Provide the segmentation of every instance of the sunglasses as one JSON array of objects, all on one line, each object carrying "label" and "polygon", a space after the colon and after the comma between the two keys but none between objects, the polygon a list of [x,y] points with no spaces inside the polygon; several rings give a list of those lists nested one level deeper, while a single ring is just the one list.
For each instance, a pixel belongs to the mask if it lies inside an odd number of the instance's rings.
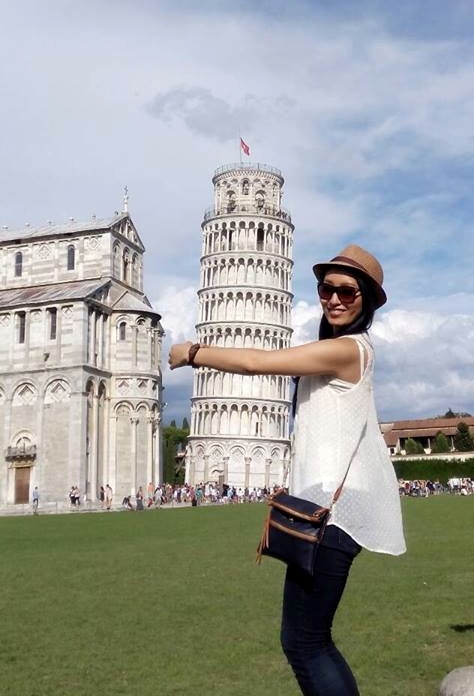
[{"label": "sunglasses", "polygon": [[358,288],[351,286],[337,286],[324,282],[319,282],[317,288],[320,299],[327,301],[331,299],[334,294],[336,293],[341,303],[348,305],[352,304],[361,293]]}]

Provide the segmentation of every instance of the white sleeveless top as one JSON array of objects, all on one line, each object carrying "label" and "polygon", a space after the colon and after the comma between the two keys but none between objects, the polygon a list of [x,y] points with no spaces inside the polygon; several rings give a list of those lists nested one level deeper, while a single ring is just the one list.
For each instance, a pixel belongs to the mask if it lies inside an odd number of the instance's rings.
[{"label": "white sleeveless top", "polygon": [[[329,506],[335,491],[340,484],[350,461],[351,465],[341,494],[333,508],[329,523],[341,528],[363,547],[369,550],[396,555],[402,554],[406,549],[403,531],[398,483],[388,451],[379,428],[375,407],[372,384],[374,359],[373,349],[365,333],[344,337],[356,340],[361,354],[361,380],[355,384],[322,376],[308,376],[300,378],[298,386],[293,455],[290,476],[290,490],[292,494],[324,506]],[[364,371],[364,348],[368,357],[367,364]]]}]

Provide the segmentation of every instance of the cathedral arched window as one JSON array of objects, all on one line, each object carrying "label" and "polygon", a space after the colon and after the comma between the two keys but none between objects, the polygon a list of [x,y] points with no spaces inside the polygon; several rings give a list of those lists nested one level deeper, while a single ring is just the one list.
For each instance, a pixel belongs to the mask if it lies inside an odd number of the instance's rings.
[{"label": "cathedral arched window", "polygon": [[26,323],[26,314],[23,310],[23,312],[18,312],[16,317],[17,321],[17,335],[18,343],[25,343]]},{"label": "cathedral arched window", "polygon": [[57,308],[53,307],[47,310],[49,321],[49,340],[55,340],[57,335]]},{"label": "cathedral arched window", "polygon": [[132,282],[137,288],[139,285],[139,268],[138,255],[134,253],[132,261]]},{"label": "cathedral arched window", "polygon": [[128,249],[125,249],[123,255],[123,267],[122,280],[126,283],[130,282],[129,281],[129,270],[130,262]]},{"label": "cathedral arched window", "polygon": [[115,243],[113,249],[113,272],[114,276],[118,277],[120,273],[120,248],[118,243]]},{"label": "cathedral arched window", "polygon": [[75,266],[75,248],[72,244],[67,246],[67,270],[74,270]]},{"label": "cathedral arched window", "polygon": [[119,323],[118,328],[118,340],[123,341],[127,340],[126,339],[126,323],[127,322],[123,321]]},{"label": "cathedral arched window", "polygon": [[227,212],[229,213],[234,211],[236,207],[236,199],[235,192],[231,190],[227,192]]},{"label": "cathedral arched window", "polygon": [[265,200],[265,195],[263,191],[258,191],[255,196],[255,205],[256,203],[257,210],[262,210],[264,206]]},{"label": "cathedral arched window", "polygon": [[249,193],[249,181],[246,179],[245,178],[242,182],[242,194],[244,195],[248,195]]},{"label": "cathedral arched window", "polygon": [[22,275],[23,255],[21,251],[18,251],[15,255],[15,277],[21,277]]}]

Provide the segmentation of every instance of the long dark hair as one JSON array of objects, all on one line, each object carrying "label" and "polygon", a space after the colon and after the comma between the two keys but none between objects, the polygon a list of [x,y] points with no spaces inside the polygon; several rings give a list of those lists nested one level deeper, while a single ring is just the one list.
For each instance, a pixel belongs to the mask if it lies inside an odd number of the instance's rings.
[{"label": "long dark hair", "polygon": [[373,319],[376,308],[376,298],[370,280],[365,276],[350,269],[350,273],[344,266],[344,273],[353,277],[357,280],[362,299],[362,311],[354,320],[354,321],[346,326],[342,327],[335,333],[324,314],[321,319],[319,327],[319,340],[364,332],[368,330],[372,324]]}]

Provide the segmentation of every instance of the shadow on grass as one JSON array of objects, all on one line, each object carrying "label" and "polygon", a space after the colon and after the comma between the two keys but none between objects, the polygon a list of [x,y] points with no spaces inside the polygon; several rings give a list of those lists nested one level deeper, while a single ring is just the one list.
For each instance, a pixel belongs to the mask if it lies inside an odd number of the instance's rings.
[{"label": "shadow on grass", "polygon": [[468,631],[474,631],[474,624],[458,624],[454,625],[451,625],[450,628],[455,631],[461,633]]}]

